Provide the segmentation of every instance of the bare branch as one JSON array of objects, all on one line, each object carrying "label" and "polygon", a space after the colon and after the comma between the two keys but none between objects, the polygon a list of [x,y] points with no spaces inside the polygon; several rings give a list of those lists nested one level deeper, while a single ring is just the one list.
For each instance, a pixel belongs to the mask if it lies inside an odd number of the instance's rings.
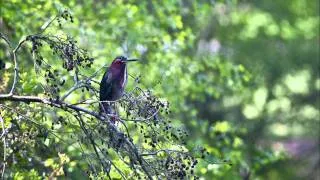
[{"label": "bare branch", "polygon": [[22,37],[19,42],[15,49],[12,52],[13,56],[14,68],[14,78],[12,86],[9,94],[12,95],[13,95],[14,91],[15,91],[16,85],[19,79],[18,80],[19,76],[19,67],[16,52],[17,54],[17,52],[20,48],[22,45],[22,44],[26,42],[26,38],[24,37]]},{"label": "bare branch", "polygon": [[4,40],[6,42],[10,49],[12,49],[11,43],[10,42],[4,34],[0,32],[0,38]]},{"label": "bare branch", "polygon": [[17,58],[16,54],[19,49],[26,40],[26,38],[24,37],[22,37],[17,46],[13,49],[12,48],[11,44],[7,37],[5,37],[1,32],[0,34],[0,38],[4,40],[6,42],[10,49],[10,53],[12,57],[12,60],[14,64],[14,78],[13,83],[11,89],[9,93],[11,95],[13,95],[16,85],[18,81],[18,79],[19,67],[17,62]]},{"label": "bare branch", "polygon": [[0,113],[0,121],[2,129],[1,138],[3,142],[3,162],[1,175],[1,179],[4,179],[4,174],[6,167],[6,141],[5,128],[4,121]]},{"label": "bare branch", "polygon": [[45,31],[52,23],[54,21],[58,18],[59,15],[56,15],[56,16],[52,18],[46,22],[41,26],[41,31],[38,33],[37,32],[37,36],[39,34],[42,34],[44,31],[45,33]]}]

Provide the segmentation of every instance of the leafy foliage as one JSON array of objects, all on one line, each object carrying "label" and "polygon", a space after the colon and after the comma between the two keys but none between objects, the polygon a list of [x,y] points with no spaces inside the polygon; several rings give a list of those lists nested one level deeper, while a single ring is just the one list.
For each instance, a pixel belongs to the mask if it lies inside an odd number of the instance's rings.
[{"label": "leafy foliage", "polygon": [[[273,179],[316,178],[320,161],[318,157],[319,113],[319,2],[302,0],[263,1],[143,1],[103,1],[51,1],[1,2],[0,30],[10,40],[12,48],[23,40],[29,38],[17,53],[20,75],[16,90],[16,94],[28,94],[63,100],[67,103],[90,109],[97,109],[98,104],[94,103],[99,79],[103,73],[105,65],[110,63],[113,57],[121,54],[131,57],[140,57],[140,62],[129,67],[130,78],[125,97],[118,103],[119,111],[127,127],[123,123],[119,123],[119,127],[124,134],[128,131],[134,143],[139,145],[145,154],[154,154],[149,157],[160,160],[157,167],[150,159],[151,165],[161,169],[160,162],[172,158],[177,159],[170,167],[170,173],[177,175],[183,170],[190,174],[195,174],[199,177],[221,179],[239,179],[254,178]],[[6,128],[12,128],[21,141],[11,140],[12,136],[6,136],[7,147],[18,145],[26,149],[25,153],[37,154],[32,161],[39,160],[31,167],[25,168],[24,164],[28,164],[27,158],[20,158],[25,161],[21,166],[15,165],[10,176],[39,176],[45,171],[47,176],[62,169],[67,176],[77,178],[83,177],[83,169],[94,156],[91,146],[81,150],[77,139],[87,140],[83,136],[78,114],[70,114],[56,108],[32,103],[28,104],[14,102],[1,104],[1,112]],[[14,64],[11,60],[10,48],[2,38],[0,44],[0,94],[9,93],[13,80]],[[105,124],[83,116],[86,127],[94,127],[92,136],[105,142],[111,142],[108,133],[102,136],[100,132],[107,133]],[[108,150],[108,157],[113,160],[120,155],[128,163],[125,149],[117,151]],[[183,150],[180,156],[173,151],[158,151],[178,141],[186,145],[175,146],[175,150]],[[113,161],[126,175],[132,173],[131,166],[117,160]],[[97,166],[99,160],[93,163],[92,176],[108,177]],[[50,22],[58,13],[62,14],[42,34],[42,22]],[[65,161],[61,167],[59,152],[68,156],[70,161]],[[112,170],[109,176],[121,178],[118,172]],[[136,118],[149,119],[145,122],[127,121]],[[197,161],[197,166],[191,170],[187,160],[191,158],[190,165]],[[43,166],[46,160],[56,165]],[[44,144],[43,149],[33,147]],[[73,86],[75,91],[68,93]],[[98,146],[103,144],[97,140]],[[188,154],[193,154],[194,160]]]}]

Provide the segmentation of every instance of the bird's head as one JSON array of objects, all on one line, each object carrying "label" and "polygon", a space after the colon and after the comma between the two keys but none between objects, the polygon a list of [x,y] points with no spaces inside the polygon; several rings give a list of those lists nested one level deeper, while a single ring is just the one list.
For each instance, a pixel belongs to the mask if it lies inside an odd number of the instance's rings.
[{"label": "bird's head", "polygon": [[120,67],[125,66],[126,63],[129,62],[133,61],[137,61],[139,59],[133,59],[135,58],[131,59],[126,58],[128,57],[122,56],[117,56],[113,61],[111,65],[112,66]]},{"label": "bird's head", "polygon": [[133,61],[137,61],[139,59],[128,59],[127,57],[123,56],[119,56],[115,58],[109,68],[110,71],[113,75],[123,77],[125,77],[121,75],[128,73],[126,71],[126,63],[129,62]]}]

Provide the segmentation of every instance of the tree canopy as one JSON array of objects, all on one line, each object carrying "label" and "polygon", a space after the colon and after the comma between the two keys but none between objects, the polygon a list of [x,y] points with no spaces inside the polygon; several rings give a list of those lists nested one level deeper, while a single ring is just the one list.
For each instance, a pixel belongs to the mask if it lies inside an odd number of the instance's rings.
[{"label": "tree canopy", "polygon": [[[75,179],[101,178],[118,179],[158,178],[173,179],[295,179],[299,178],[316,179],[319,175],[320,160],[319,147],[319,92],[320,88],[319,59],[319,2],[313,0],[251,1],[194,1],[190,0],[162,1],[92,1],[12,1],[5,0],[0,2],[0,135],[1,177],[11,179],[64,177]],[[99,84],[102,76],[113,59],[118,55],[139,58],[139,63],[128,64],[128,84],[123,98],[115,103],[120,117],[116,124],[112,123],[109,116],[99,115]]]}]

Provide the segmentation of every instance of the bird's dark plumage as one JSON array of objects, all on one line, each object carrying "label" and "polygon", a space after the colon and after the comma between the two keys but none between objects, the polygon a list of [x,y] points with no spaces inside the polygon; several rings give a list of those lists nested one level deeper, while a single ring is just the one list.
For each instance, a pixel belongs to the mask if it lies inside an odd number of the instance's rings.
[{"label": "bird's dark plumage", "polygon": [[[115,101],[121,98],[123,94],[127,81],[127,74],[126,63],[129,61],[133,61],[137,60],[135,59],[128,60],[126,57],[122,56],[117,56],[113,61],[103,76],[103,77],[100,84],[100,101]],[[115,114],[113,106],[114,103],[110,102],[101,102],[100,107],[100,113],[113,114]]]}]

